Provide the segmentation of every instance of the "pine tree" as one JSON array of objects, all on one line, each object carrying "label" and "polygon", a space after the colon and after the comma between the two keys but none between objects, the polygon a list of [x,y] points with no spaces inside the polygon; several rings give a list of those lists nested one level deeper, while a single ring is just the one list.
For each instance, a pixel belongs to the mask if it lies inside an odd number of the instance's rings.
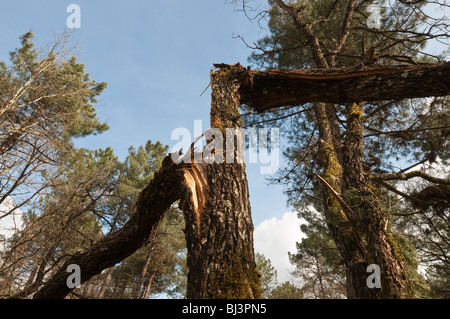
[{"label": "pine tree", "polygon": [[276,270],[272,264],[270,259],[268,259],[262,254],[256,253],[255,257],[255,261],[257,266],[257,269],[261,279],[262,297],[268,299],[272,294],[272,292],[276,287],[278,283],[277,274]]},{"label": "pine tree", "polygon": [[7,216],[16,208],[24,208],[39,192],[52,185],[41,182],[51,180],[50,176],[66,153],[72,149],[72,138],[101,133],[108,128],[107,124],[101,123],[97,117],[95,107],[96,99],[106,87],[106,83],[90,80],[83,64],[78,63],[67,48],[69,44],[69,35],[65,35],[58,39],[46,54],[40,55],[32,42],[33,34],[29,32],[21,36],[21,46],[10,53],[10,63],[0,62],[0,205],[12,197],[15,205],[7,211],[0,211],[0,218]]},{"label": "pine tree", "polygon": [[287,281],[283,283],[274,288],[270,297],[270,299],[303,299],[303,295],[302,291],[291,283]]},{"label": "pine tree", "polygon": [[[274,125],[283,131],[290,144],[284,151],[290,165],[272,180],[285,184],[290,203],[298,208],[313,203],[319,207],[329,235],[333,240],[345,266],[347,282],[347,298],[407,298],[414,294],[411,289],[411,271],[407,270],[405,259],[410,245],[402,242],[393,225],[392,215],[398,213],[399,206],[390,207],[386,190],[407,199],[409,207],[417,200],[418,191],[407,194],[399,191],[388,181],[412,179],[414,175],[441,188],[448,184],[448,179],[415,172],[408,175],[401,174],[424,163],[431,164],[438,158],[448,164],[448,123],[448,100],[444,97],[409,100],[385,100],[381,94],[378,101],[357,104],[305,103],[299,106],[293,102],[276,105],[268,112],[251,114],[244,117],[245,123],[256,127]],[[391,6],[382,0],[380,27],[370,28],[367,21],[371,14],[366,1],[268,1],[268,9],[259,13],[258,18],[267,17],[269,34],[254,45],[250,61],[259,68],[272,69],[316,69],[349,68],[353,70],[366,70],[371,67],[403,65],[442,61],[443,57],[433,56],[423,51],[428,40],[448,36],[444,30],[448,23],[445,17],[433,19],[422,12],[429,1],[415,3],[397,2]],[[365,266],[372,263],[380,264],[383,273],[390,273],[384,279],[381,291],[367,289],[365,282]],[[304,255],[313,242],[299,244],[299,255],[303,258],[315,258],[313,254]],[[316,231],[320,237],[327,238],[313,225],[308,225],[311,236]],[[253,100],[250,96],[245,102],[254,103],[253,109],[263,100]],[[307,219],[309,213],[303,208],[298,216]],[[329,267],[331,263],[322,257],[321,267]],[[244,0],[244,8],[252,5]],[[271,103],[276,104],[275,97],[271,96]],[[266,111],[261,106],[257,111]],[[328,90],[324,83],[323,90]]]}]

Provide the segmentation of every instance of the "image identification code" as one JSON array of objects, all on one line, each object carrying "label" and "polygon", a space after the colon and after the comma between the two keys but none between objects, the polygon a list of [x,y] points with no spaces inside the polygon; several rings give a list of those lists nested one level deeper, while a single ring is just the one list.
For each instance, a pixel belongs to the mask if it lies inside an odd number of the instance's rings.
[{"label": "image identification code", "polygon": [[263,314],[267,312],[266,304],[260,304],[240,303],[232,304],[227,303],[225,307],[219,307],[215,305],[195,305],[191,303],[182,307],[182,314],[208,314],[212,317],[217,313],[226,313],[231,315],[244,314]]}]

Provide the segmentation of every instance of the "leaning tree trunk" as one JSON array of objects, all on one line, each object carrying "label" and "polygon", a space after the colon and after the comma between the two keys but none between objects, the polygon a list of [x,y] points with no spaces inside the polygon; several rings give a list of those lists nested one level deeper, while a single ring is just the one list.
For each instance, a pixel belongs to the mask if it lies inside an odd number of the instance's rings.
[{"label": "leaning tree trunk", "polygon": [[[190,165],[185,184],[192,185],[191,197],[181,201],[186,220],[186,236],[188,252],[187,263],[189,270],[188,277],[187,298],[261,298],[260,280],[256,268],[253,243],[253,230],[245,165],[239,152],[238,138],[232,137],[233,149],[229,143],[227,151],[221,142],[225,142],[226,129],[242,128],[241,120],[238,119],[240,76],[240,68],[229,68],[211,74],[212,99],[211,110],[211,126],[217,130],[205,149],[214,145],[210,159],[214,158],[214,162]],[[198,182],[189,184],[189,178]]]},{"label": "leaning tree trunk", "polygon": [[81,283],[85,282],[105,269],[112,266],[128,257],[143,245],[151,238],[155,236],[159,225],[171,205],[180,198],[184,191],[183,186],[183,174],[172,161],[172,156],[168,155],[164,160],[160,169],[146,188],[140,194],[137,200],[135,211],[128,222],[119,230],[106,236],[90,247],[71,256],[34,296],[35,299],[45,299],[64,298],[73,288],[68,287],[67,282],[68,275],[67,270],[69,265],[74,264],[79,265],[81,272]]}]

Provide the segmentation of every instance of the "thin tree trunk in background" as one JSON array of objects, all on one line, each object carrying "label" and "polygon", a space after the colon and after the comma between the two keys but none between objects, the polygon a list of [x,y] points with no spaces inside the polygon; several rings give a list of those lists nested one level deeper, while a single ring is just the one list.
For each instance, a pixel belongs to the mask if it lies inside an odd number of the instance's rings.
[{"label": "thin tree trunk in background", "polygon": [[143,297],[143,299],[148,299],[148,298],[152,284],[153,284],[153,279],[156,274],[155,270],[150,276],[148,279]]},{"label": "thin tree trunk in background", "polygon": [[144,264],[141,270],[141,272],[134,286],[133,290],[133,294],[132,298],[135,299],[139,299],[142,295],[142,285],[148,269],[152,256],[156,241],[154,238],[150,243],[147,256]]},{"label": "thin tree trunk in background", "polygon": [[108,269],[106,276],[104,280],[100,291],[97,297],[99,299],[103,299],[106,292],[108,288],[112,278],[112,275],[114,271],[114,266]]},{"label": "thin tree trunk in background", "polygon": [[243,79],[241,89],[241,103],[246,104],[260,112],[281,106],[292,105],[298,105],[311,102],[320,102],[341,104],[346,103],[363,102],[385,100],[399,100],[407,98],[414,98],[450,95],[450,62],[437,64],[409,66],[333,69],[285,70],[269,70],[265,71],[247,70]]}]

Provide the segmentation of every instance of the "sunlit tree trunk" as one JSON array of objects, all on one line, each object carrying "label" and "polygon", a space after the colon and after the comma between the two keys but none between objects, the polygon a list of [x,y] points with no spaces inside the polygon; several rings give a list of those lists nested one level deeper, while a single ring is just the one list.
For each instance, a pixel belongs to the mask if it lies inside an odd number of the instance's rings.
[{"label": "sunlit tree trunk", "polygon": [[[260,281],[256,268],[253,243],[253,226],[249,198],[248,186],[244,162],[239,162],[238,146],[235,144],[234,151],[230,148],[226,150],[224,145],[216,147],[214,155],[216,162],[209,164],[201,164],[205,176],[207,191],[207,199],[203,207],[194,208],[191,201],[185,201],[183,209],[186,217],[186,235],[188,252],[187,263],[189,269],[187,293],[187,298],[261,298],[261,290]],[[225,144],[227,128],[233,129],[241,127],[241,120],[237,118],[239,103],[240,68],[229,67],[215,72],[211,78],[212,95],[211,114],[211,126],[223,135],[223,141]],[[219,163],[221,155],[224,163]],[[237,144],[237,139],[233,138],[233,142]]]}]

